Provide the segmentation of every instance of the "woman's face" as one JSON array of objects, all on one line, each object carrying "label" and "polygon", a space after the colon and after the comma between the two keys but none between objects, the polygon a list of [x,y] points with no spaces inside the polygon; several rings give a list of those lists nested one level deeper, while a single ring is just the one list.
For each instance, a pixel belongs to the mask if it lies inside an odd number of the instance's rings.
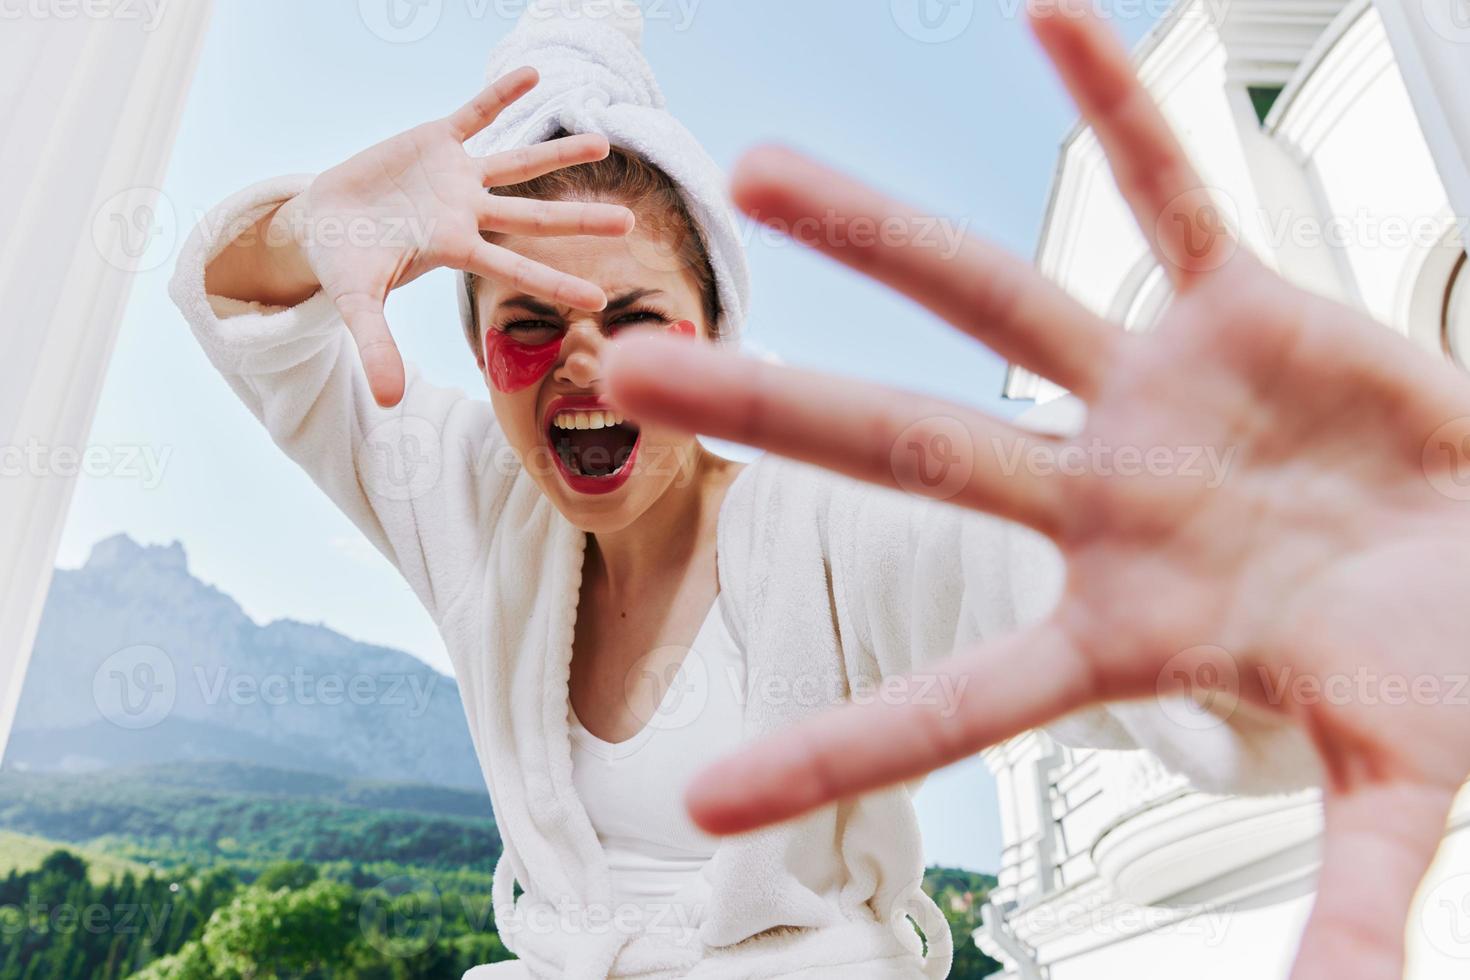
[{"label": "woman's face", "polygon": [[614,413],[604,400],[600,361],[612,338],[636,331],[667,331],[707,340],[709,331],[697,282],[682,264],[668,260],[669,248],[643,220],[627,238],[500,236],[495,241],[521,255],[602,287],[609,307],[596,314],[559,307],[496,282],[477,280],[483,371],[498,422],[527,471],[562,514],[583,531],[607,534],[628,527],[676,482],[691,480],[699,449],[694,436],[637,424]]}]

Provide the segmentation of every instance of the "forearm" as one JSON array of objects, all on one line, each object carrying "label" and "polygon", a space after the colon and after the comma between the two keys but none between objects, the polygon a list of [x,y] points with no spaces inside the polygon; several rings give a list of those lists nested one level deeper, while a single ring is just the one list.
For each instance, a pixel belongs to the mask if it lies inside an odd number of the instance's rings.
[{"label": "forearm", "polygon": [[299,210],[299,198],[293,198],[269,212],[236,239],[208,264],[204,273],[207,294],[275,306],[291,307],[307,300],[319,289],[320,285],[293,233],[292,225]]},{"label": "forearm", "polygon": [[[339,312],[320,290],[293,305],[293,297],[260,289],[279,269],[265,252],[252,252],[269,225],[261,219],[297,190],[300,182],[287,177],[247,189],[209,212],[184,247],[169,291],[209,359],[274,442],[402,573],[424,605],[434,614],[470,577],[457,558],[479,552],[464,543],[469,533],[490,523],[489,508],[480,505],[482,479],[511,471],[479,462],[503,459],[489,404],[468,399],[462,392],[437,388],[409,370],[402,409],[390,412],[376,405]],[[222,265],[209,258],[217,248],[209,233],[217,228],[242,229],[234,255]],[[226,293],[235,291],[219,271],[240,276],[234,282],[248,287],[247,296],[267,307],[247,307]],[[483,497],[497,502],[503,494],[497,486],[485,486]],[[401,447],[410,444],[425,457],[404,458]],[[413,482],[419,473],[432,475],[433,483]]]}]

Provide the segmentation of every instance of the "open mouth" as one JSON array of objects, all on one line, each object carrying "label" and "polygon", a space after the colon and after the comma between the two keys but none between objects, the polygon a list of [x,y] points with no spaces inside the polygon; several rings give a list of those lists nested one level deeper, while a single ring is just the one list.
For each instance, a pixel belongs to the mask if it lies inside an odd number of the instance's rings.
[{"label": "open mouth", "polygon": [[615,489],[631,471],[640,435],[639,428],[611,410],[595,406],[575,407],[569,404],[549,412],[546,436],[563,473],[576,490]]}]

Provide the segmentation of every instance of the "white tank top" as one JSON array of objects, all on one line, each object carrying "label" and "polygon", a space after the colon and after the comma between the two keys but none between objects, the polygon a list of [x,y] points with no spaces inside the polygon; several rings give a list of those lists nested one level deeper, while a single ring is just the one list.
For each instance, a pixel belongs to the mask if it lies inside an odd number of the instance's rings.
[{"label": "white tank top", "polygon": [[686,786],[704,766],[735,749],[741,742],[746,659],[726,627],[717,598],[648,724],[629,740],[611,744],[589,733],[571,710],[571,735],[574,784],[608,859],[614,903],[644,906],[672,902],[714,854],[717,839],[700,831],[688,817],[683,800]]}]

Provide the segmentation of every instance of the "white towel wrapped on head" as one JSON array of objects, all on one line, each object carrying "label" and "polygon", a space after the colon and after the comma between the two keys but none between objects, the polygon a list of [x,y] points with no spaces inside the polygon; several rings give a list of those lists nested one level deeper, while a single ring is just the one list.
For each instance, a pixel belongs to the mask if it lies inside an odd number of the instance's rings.
[{"label": "white towel wrapped on head", "polygon": [[[596,134],[662,169],[676,183],[708,251],[723,311],[717,333],[726,343],[737,344],[749,305],[749,273],[743,244],[728,198],[728,178],[693,135],[667,111],[665,99],[641,50],[643,15],[635,0],[533,0],[512,32],[492,50],[486,76],[492,80],[529,64],[542,76],[538,87],[506,110],[495,123],[466,144],[472,155],[484,156],[542,142],[562,129],[573,135]],[[461,289],[461,315],[469,316],[468,295]]]}]

